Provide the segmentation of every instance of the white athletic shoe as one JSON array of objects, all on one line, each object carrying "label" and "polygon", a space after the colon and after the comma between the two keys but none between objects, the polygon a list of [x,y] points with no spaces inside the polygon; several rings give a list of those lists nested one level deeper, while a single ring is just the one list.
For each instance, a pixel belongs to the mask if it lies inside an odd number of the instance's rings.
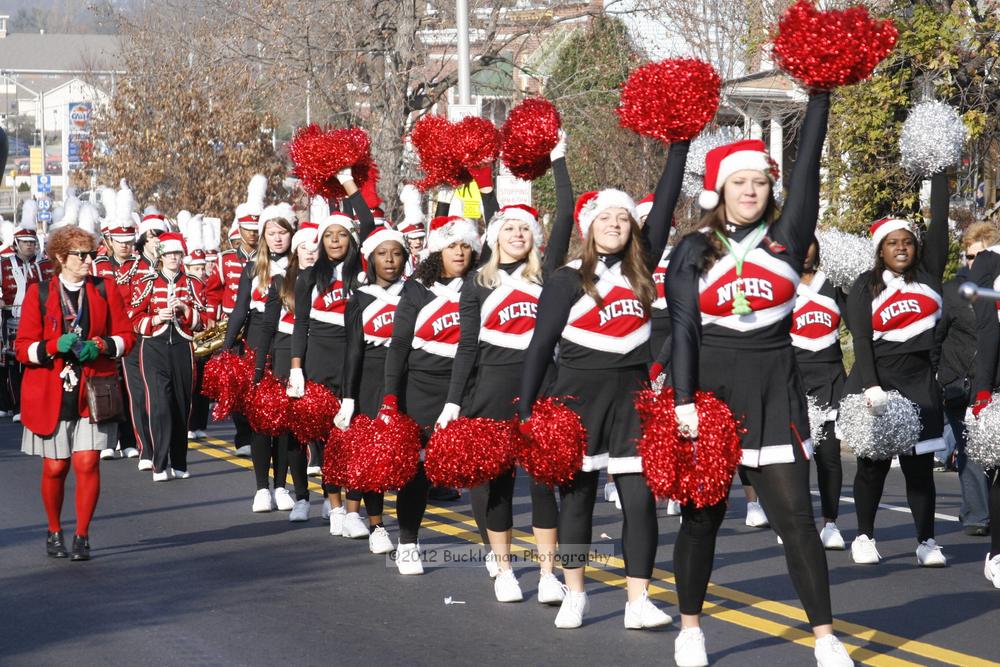
[{"label": "white athletic shoe", "polygon": [[195,440],[196,436],[194,431],[188,431],[187,434],[187,439],[190,440]]},{"label": "white athletic shoe", "polygon": [[494,581],[494,590],[496,598],[498,602],[518,602],[523,601],[523,594],[515,575],[512,569],[500,570],[500,572]]},{"label": "white athletic shoe", "polygon": [[820,533],[820,537],[824,547],[827,550],[843,550],[847,547],[841,533],[835,522],[827,522]]},{"label": "white athletic shoe", "polygon": [[989,554],[987,554],[984,566],[984,574],[987,579],[990,580],[995,588],[1000,589],[1000,554],[991,558]]},{"label": "white athletic shoe", "polygon": [[783,545],[783,539],[780,537],[781,536],[776,534],[776,541],[778,545]]},{"label": "white athletic shoe", "polygon": [[679,516],[681,513],[681,505],[679,501],[673,500],[672,499],[667,501],[667,516]]},{"label": "white athletic shoe", "polygon": [[295,499],[291,495],[285,487],[279,487],[274,489],[274,502],[277,509],[281,511],[290,511],[295,507],[296,503]]},{"label": "white athletic shoe", "polygon": [[252,457],[252,451],[250,445],[246,445],[236,448],[235,453],[238,456],[248,458]]},{"label": "white athletic shoe", "polygon": [[565,596],[553,624],[560,629],[572,629],[581,627],[584,616],[589,609],[589,601],[586,592],[577,592],[565,588]]},{"label": "white athletic shoe", "polygon": [[624,618],[624,628],[629,629],[645,629],[665,626],[672,622],[672,617],[655,606],[645,592],[642,598],[634,603],[626,603]]},{"label": "white athletic shoe", "polygon": [[674,659],[677,667],[708,667],[708,661],[705,644],[705,635],[699,627],[681,629],[676,638],[674,645]]},{"label": "white athletic shoe", "polygon": [[274,509],[274,501],[270,490],[265,488],[266,489],[259,489],[254,496],[252,506],[252,512],[256,513],[269,512]]},{"label": "white athletic shoe", "polygon": [[919,545],[916,551],[918,565],[922,567],[945,567],[947,564],[947,560],[941,548],[932,537]]},{"label": "white athletic shoe", "polygon": [[419,547],[419,543],[400,543],[396,550],[396,565],[398,570],[401,575],[420,575],[424,573]]},{"label": "white athletic shoe", "polygon": [[361,518],[357,512],[352,512],[345,515],[342,528],[342,536],[351,539],[359,539],[369,537],[369,530],[367,525]]},{"label": "white athletic shoe", "polygon": [[747,506],[747,511],[745,524],[750,527],[761,528],[769,526],[769,522],[763,508],[759,502],[748,501]]},{"label": "white athletic shoe", "polygon": [[293,507],[290,512],[289,517],[289,522],[304,522],[309,520],[310,502],[306,499],[295,501]]},{"label": "white athletic shoe", "polygon": [[313,465],[307,467],[307,476],[317,477],[322,475],[322,467]]},{"label": "white athletic shoe", "polygon": [[139,457],[139,449],[132,447],[128,447],[123,452],[125,457],[130,459]]},{"label": "white athletic shoe", "polygon": [[859,534],[853,541],[851,547],[852,559],[857,564],[876,564],[880,562],[881,558],[876,546],[876,541],[863,534]]},{"label": "white athletic shoe", "polygon": [[607,502],[618,502],[618,492],[616,484],[610,481],[605,484],[604,489],[604,497]]},{"label": "white athletic shoe", "polygon": [[817,667],[853,667],[855,663],[849,655],[846,649],[836,636],[831,634],[818,639],[815,641],[814,655],[817,662]]},{"label": "white athletic shoe", "polygon": [[153,471],[152,475],[152,481],[157,482],[170,481],[172,478],[168,468],[158,473]]},{"label": "white athletic shoe", "polygon": [[191,475],[189,471],[185,470],[179,470],[171,467],[170,472],[171,470],[172,479],[189,479]]},{"label": "white athletic shoe", "polygon": [[383,526],[378,526],[373,530],[369,536],[369,549],[372,554],[387,554],[392,552],[393,548],[393,544],[386,530]]},{"label": "white athletic shoe", "polygon": [[331,512],[331,506],[330,502],[328,498],[324,498],[322,506],[321,515],[323,520],[328,520]]},{"label": "white athletic shoe", "polygon": [[116,458],[116,454],[114,449],[108,448],[104,448],[106,449],[101,450],[100,457],[101,460],[112,460]]},{"label": "white athletic shoe", "polygon": [[561,604],[565,596],[565,590],[557,577],[550,572],[541,572],[538,587],[537,599],[539,603],[548,605]]},{"label": "white athletic shoe", "polygon": [[198,440],[201,440],[207,438],[207,433],[203,430],[195,430],[194,433],[194,438]]},{"label": "white athletic shoe", "polygon": [[149,459],[142,459],[138,462],[137,467],[139,471],[149,471],[153,469],[153,462]]},{"label": "white athletic shoe", "polygon": [[329,515],[330,534],[334,536],[343,536],[343,531],[344,521],[346,514],[346,509],[341,505],[340,507],[332,508]]},{"label": "white athletic shoe", "polygon": [[484,557],[484,565],[489,573],[490,578],[494,579],[498,576],[500,569],[496,561],[496,555],[492,550]]},{"label": "white athletic shoe", "polygon": [[14,422],[21,422],[21,417],[20,413],[16,413],[18,414],[13,415],[12,420]]}]

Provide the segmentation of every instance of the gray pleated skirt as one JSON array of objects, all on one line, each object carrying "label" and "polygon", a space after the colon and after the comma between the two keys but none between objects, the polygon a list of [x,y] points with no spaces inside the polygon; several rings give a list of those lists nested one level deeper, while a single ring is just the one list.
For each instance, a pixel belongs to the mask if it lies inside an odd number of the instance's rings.
[{"label": "gray pleated skirt", "polygon": [[80,419],[73,421],[58,421],[55,433],[48,437],[40,437],[26,428],[23,431],[21,451],[26,454],[55,459],[69,459],[73,452],[102,450],[117,443],[117,423],[92,424],[88,419]]}]

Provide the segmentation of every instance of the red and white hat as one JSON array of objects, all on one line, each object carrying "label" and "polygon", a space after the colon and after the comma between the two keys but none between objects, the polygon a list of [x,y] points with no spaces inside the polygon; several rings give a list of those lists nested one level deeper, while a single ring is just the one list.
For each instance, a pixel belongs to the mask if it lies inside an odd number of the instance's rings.
[{"label": "red and white hat", "polygon": [[417,238],[426,236],[426,230],[424,224],[421,222],[403,222],[397,229],[407,238]]},{"label": "red and white hat", "polygon": [[[164,215],[154,208],[147,208],[142,217],[138,230],[139,236],[152,231],[168,232],[169,230]],[[123,217],[122,211],[120,209],[116,214],[119,219]]]},{"label": "red and white hat", "polygon": [[159,251],[160,255],[175,252],[179,252],[183,255],[187,255],[187,248],[183,236],[178,232],[164,232],[158,237],[159,245]]},{"label": "red and white hat", "polygon": [[654,197],[653,193],[649,193],[636,204],[636,210],[637,220],[638,220],[648,215],[653,205]]},{"label": "red and white hat", "polygon": [[295,253],[299,246],[304,243],[309,250],[315,250],[318,245],[318,234],[319,224],[315,222],[306,221],[301,223],[292,238],[291,245],[291,252]]},{"label": "red and white hat", "polygon": [[411,184],[405,184],[399,193],[400,200],[403,205],[403,221],[397,228],[407,237],[419,237],[426,236],[425,219],[422,207],[422,196],[419,190]]},{"label": "red and white hat", "polygon": [[718,206],[720,199],[719,194],[727,178],[736,172],[744,170],[754,170],[764,172],[773,184],[778,178],[778,167],[767,152],[763,141],[752,139],[739,141],[714,148],[706,154],[703,190],[698,199],[699,206],[705,210],[711,210]]},{"label": "red and white hat", "polygon": [[476,224],[467,218],[456,216],[439,216],[432,219],[430,223],[427,251],[429,253],[438,252],[457,242],[465,243],[478,253],[482,246]]},{"label": "red and white hat", "polygon": [[256,229],[259,235],[263,235],[265,226],[269,221],[277,219],[285,219],[294,230],[297,224],[298,218],[291,204],[284,202],[267,206],[263,209],[258,217],[256,225]]},{"label": "red and white hat", "polygon": [[574,217],[581,235],[585,239],[593,222],[602,211],[612,208],[624,208],[634,220],[638,220],[635,202],[627,193],[616,189],[607,189],[599,191],[592,191],[581,194],[576,203]]},{"label": "red and white hat", "polygon": [[37,241],[37,204],[33,199],[24,200],[20,219],[14,232],[13,239],[15,242],[19,240],[33,240]]},{"label": "red and white hat", "polygon": [[872,239],[873,246],[877,251],[883,239],[892,232],[898,230],[907,230],[917,238],[919,238],[910,222],[906,220],[891,217],[887,217],[876,221],[870,225],[869,231]]},{"label": "red and white hat", "polygon": [[334,211],[324,219],[319,222],[317,234],[317,238],[321,241],[327,229],[333,225],[339,225],[348,231],[356,243],[358,242],[358,227],[356,221],[349,216],[338,211]]},{"label": "red and white hat", "polygon": [[485,244],[495,249],[499,231],[507,221],[514,220],[528,223],[532,233],[533,243],[536,248],[541,247],[544,241],[544,231],[538,220],[538,211],[532,207],[522,204],[515,204],[500,208],[488,225],[485,235]]},{"label": "red and white hat", "polygon": [[236,207],[233,227],[240,226],[250,230],[256,230],[259,217],[263,211],[268,182],[266,177],[261,174],[256,174],[250,180],[247,190],[247,200]]},{"label": "red and white hat", "polygon": [[380,225],[375,228],[372,233],[367,236],[361,246],[361,254],[363,258],[368,258],[375,250],[380,245],[385,242],[394,241],[400,244],[405,251],[406,245],[404,235],[399,231],[386,226]]}]

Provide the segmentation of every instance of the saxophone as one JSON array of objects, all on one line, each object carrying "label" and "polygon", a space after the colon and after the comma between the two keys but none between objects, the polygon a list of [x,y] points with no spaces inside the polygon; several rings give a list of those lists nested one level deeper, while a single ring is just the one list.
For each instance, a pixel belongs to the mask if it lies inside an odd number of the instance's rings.
[{"label": "saxophone", "polygon": [[222,347],[226,337],[228,325],[228,319],[225,319],[204,330],[195,334],[193,341],[194,345],[194,355],[197,357],[206,357],[211,355]]}]

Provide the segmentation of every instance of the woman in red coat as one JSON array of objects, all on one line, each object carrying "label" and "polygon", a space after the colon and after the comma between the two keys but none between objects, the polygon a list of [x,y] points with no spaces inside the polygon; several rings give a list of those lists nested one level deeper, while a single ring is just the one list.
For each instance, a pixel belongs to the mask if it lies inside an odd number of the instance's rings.
[{"label": "woman in red coat", "polygon": [[41,492],[49,523],[47,555],[61,559],[69,556],[62,534],[60,519],[66,479],[71,463],[76,475],[76,502],[77,524],[72,549],[72,560],[89,560],[89,524],[100,492],[99,452],[116,443],[117,421],[91,424],[84,385],[90,376],[117,376],[116,360],[132,349],[135,337],[118,290],[102,278],[89,276],[96,253],[96,238],[84,230],[74,226],[61,228],[50,236],[48,250],[57,278],[28,287],[22,309],[22,316],[15,343],[16,359],[26,367],[21,389],[23,434],[22,452],[43,457]]}]

